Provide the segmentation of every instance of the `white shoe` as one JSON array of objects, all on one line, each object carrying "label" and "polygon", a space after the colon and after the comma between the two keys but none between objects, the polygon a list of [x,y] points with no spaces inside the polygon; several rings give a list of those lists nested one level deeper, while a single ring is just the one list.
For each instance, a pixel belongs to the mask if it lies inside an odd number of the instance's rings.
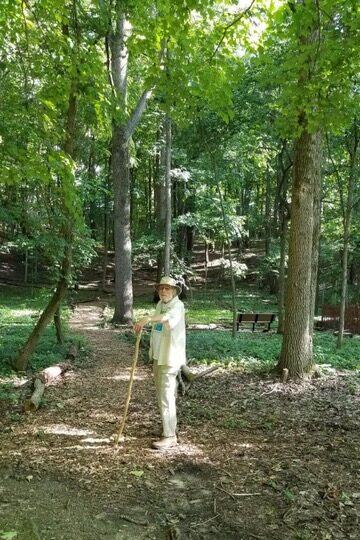
[{"label": "white shoe", "polygon": [[152,448],[159,450],[164,450],[173,447],[177,445],[177,439],[176,435],[171,437],[164,437],[161,439],[152,443]]}]

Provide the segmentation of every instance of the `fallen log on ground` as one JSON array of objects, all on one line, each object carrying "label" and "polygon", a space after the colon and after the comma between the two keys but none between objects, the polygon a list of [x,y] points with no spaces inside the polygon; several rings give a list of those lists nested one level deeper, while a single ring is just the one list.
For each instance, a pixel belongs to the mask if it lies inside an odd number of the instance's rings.
[{"label": "fallen log on ground", "polygon": [[189,370],[187,366],[182,366],[181,370],[179,371],[177,376],[178,388],[180,394],[183,395],[188,391],[194,381],[217,370],[219,366],[213,366],[202,371],[197,373],[193,373]]},{"label": "fallen log on ground", "polygon": [[[33,377],[33,392],[30,398],[24,400],[23,404],[23,408],[26,413],[35,412],[39,406],[47,384],[66,372],[71,366],[70,362],[65,362],[44,369]],[[77,345],[72,344],[67,355],[67,359],[75,359],[77,352]]]}]

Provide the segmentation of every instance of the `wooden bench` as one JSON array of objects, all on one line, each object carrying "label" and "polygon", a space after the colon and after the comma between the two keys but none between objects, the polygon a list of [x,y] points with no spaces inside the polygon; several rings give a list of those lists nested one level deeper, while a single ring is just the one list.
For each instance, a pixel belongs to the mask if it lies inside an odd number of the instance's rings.
[{"label": "wooden bench", "polygon": [[247,323],[252,325],[252,330],[254,333],[256,324],[266,325],[268,327],[264,331],[268,332],[270,330],[271,324],[275,321],[276,317],[276,313],[238,313],[237,318],[237,328],[238,332],[242,323]]}]

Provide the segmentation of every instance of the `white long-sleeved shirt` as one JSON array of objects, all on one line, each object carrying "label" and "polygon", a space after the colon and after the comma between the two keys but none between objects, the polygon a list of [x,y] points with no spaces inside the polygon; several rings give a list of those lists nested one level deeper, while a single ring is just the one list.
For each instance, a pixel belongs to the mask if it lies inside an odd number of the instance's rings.
[{"label": "white long-sleeved shirt", "polygon": [[[169,303],[165,304],[160,301],[156,306],[155,315],[164,315],[163,319],[163,323],[154,323],[152,327],[150,342],[150,348],[149,352],[150,360],[156,360],[156,364],[175,368],[179,368],[186,363],[186,346],[185,323],[185,310],[184,305],[176,295]],[[168,325],[164,324],[167,320]]]}]

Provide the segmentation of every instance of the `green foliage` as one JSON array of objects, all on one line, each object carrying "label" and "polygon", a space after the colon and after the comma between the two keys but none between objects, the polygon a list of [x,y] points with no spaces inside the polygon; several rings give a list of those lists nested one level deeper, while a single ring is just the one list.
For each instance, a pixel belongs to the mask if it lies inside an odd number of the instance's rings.
[{"label": "green foliage", "polygon": [[259,270],[259,276],[266,278],[270,274],[278,274],[279,269],[280,253],[279,245],[274,243],[271,246],[269,255],[262,258],[261,259],[258,266]]},{"label": "green foliage", "polygon": [[145,268],[151,268],[155,267],[157,263],[157,259],[160,251],[164,246],[164,240],[157,235],[153,234],[147,234],[149,235],[144,235],[134,241],[133,246],[133,257],[134,263],[138,266]]},{"label": "green foliage", "polygon": [[[359,21],[359,11],[355,0],[340,3],[334,0],[324,0],[320,9],[316,2],[284,3],[270,22],[259,58],[261,66],[264,86],[273,88],[273,97],[272,110],[276,112],[278,129],[284,136],[297,137],[305,126],[310,133],[320,129],[335,132],[351,122],[353,113],[359,107],[358,94],[354,84],[359,72],[359,60],[356,43],[359,39],[360,26]],[[302,124],[299,120],[299,112],[305,113],[306,122]]]},{"label": "green foliage", "polygon": [[222,257],[219,261],[223,274],[224,279],[229,280],[233,275],[235,281],[239,281],[243,279],[246,275],[248,268],[246,264],[233,260],[230,265],[230,260]]},{"label": "green foliage", "polygon": [[[245,218],[238,215],[237,208],[237,200],[228,199],[223,202],[225,214],[225,225],[221,210],[221,203],[215,187],[209,188],[207,184],[212,173],[204,165],[204,169],[196,168],[192,169],[192,185],[196,192],[196,210],[179,216],[175,221],[175,230],[180,225],[185,225],[193,228],[198,238],[204,241],[222,241],[226,240],[226,230],[232,240],[241,238],[245,235],[244,226]],[[201,166],[200,162],[196,165]]]},{"label": "green foliage", "polygon": [[3,540],[12,540],[18,537],[18,532],[13,530],[9,530],[5,531],[4,530],[0,530],[0,539]]}]

